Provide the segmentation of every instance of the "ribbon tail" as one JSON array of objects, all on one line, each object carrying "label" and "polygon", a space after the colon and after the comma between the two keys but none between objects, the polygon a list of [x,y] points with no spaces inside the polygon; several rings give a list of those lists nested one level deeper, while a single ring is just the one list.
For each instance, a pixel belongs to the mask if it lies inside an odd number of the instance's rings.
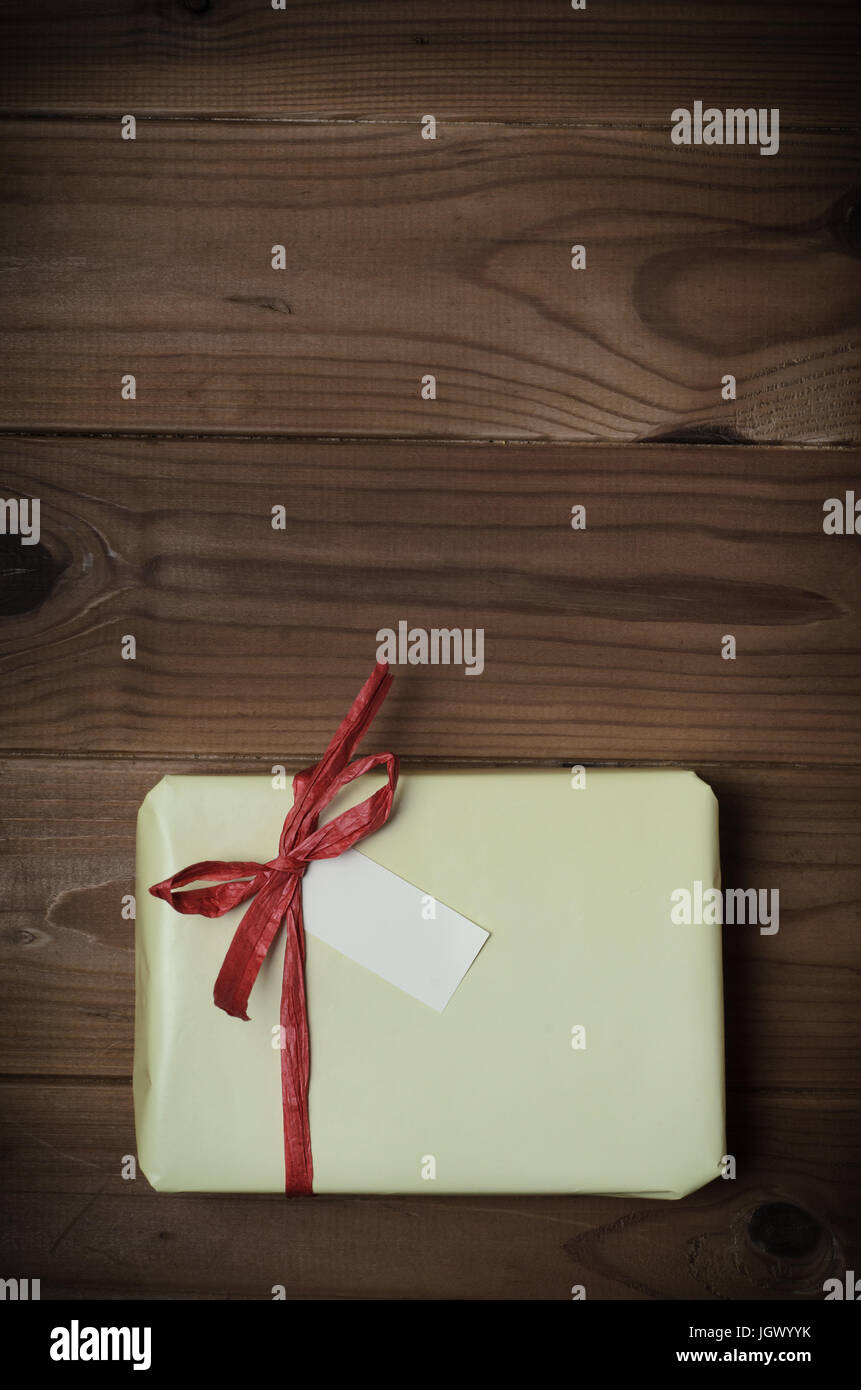
[{"label": "ribbon tail", "polygon": [[[278,931],[285,912],[284,887],[269,877],[247,910],[230,944],[214,986],[214,1003],[228,1014],[248,1021],[247,1009],[249,996],[265,957]],[[293,899],[300,895],[299,880],[294,878],[290,889]]]},{"label": "ribbon tail", "polygon": [[287,1195],[308,1195],[312,1193],[313,1171],[308,1104],[310,1068],[310,1047],[304,979],[305,944],[300,891],[288,907],[285,917],[286,938],[281,1003],[281,1066],[285,1172],[285,1191]]},{"label": "ribbon tail", "polygon": [[280,843],[282,852],[286,849],[292,836],[299,838],[316,824],[316,817],[321,807],[321,801],[334,779],[347,765],[377,714],[390,688],[393,678],[387,664],[378,662],[359,692],[338,728],[321,760],[298,773],[294,779],[294,804],[285,821]]}]

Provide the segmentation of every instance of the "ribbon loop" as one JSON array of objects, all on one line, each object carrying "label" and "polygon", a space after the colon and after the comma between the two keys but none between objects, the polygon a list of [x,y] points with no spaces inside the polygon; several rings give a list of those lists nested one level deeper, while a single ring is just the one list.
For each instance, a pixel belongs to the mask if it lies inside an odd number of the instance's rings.
[{"label": "ribbon loop", "polygon": [[384,824],[390,813],[398,776],[398,760],[391,753],[382,753],[359,759],[348,767],[335,779],[320,805],[320,811],[324,810],[339,792],[356,779],[380,766],[386,766],[387,782],[363,802],[347,810],[309,835],[298,849],[310,859],[322,859],[336,857]]},{"label": "ribbon loop", "polygon": [[[213,917],[222,915],[257,892],[262,883],[266,866],[258,863],[203,861],[175,874],[168,879],[150,888],[151,894],[164,900],[179,913]],[[216,880],[219,886],[189,890],[179,893],[175,890],[186,884],[205,880]]]},{"label": "ribbon loop", "polygon": [[[390,815],[400,767],[396,755],[381,752],[349,762],[387,694],[392,678],[386,663],[378,663],[339,727],[320,762],[298,772],[293,780],[294,802],[284,821],[276,857],[265,864],[239,861],[201,861],[150,887],[150,893],[164,900],[178,913],[217,917],[253,897],[233,937],[214,987],[214,1002],[227,1013],[248,1020],[247,1003],[253,983],[282,923],[287,929],[281,1000],[281,1061],[285,1156],[285,1190],[289,1195],[311,1194],[313,1174],[307,1104],[310,1052],[304,985],[305,951],[301,883],[311,861],[336,857],[382,826]],[[385,767],[388,781],[366,799],[318,828],[318,818],[342,788],[377,767]],[[205,888],[189,889],[185,885],[206,880],[215,881]]]}]

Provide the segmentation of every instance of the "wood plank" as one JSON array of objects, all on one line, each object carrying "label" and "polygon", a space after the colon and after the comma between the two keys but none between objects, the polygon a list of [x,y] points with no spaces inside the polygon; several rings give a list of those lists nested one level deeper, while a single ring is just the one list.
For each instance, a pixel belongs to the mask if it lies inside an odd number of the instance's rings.
[{"label": "wood plank", "polygon": [[[858,486],[858,453],[721,448],[650,446],[638,450],[283,442],[4,439],[3,496],[34,495],[41,499],[41,544],[32,547],[6,536],[9,605],[0,636],[0,745],[8,750],[251,755],[277,760],[318,756],[375,659],[378,632],[402,621],[418,627],[484,629],[484,672],[472,679],[456,666],[398,666],[395,688],[370,735],[370,744],[420,758],[856,763],[861,727],[858,550],[851,536],[823,534],[823,502]],[[586,506],[587,530],[571,530],[571,508]],[[724,634],[737,637],[736,661],[720,657]],[[121,659],[122,637],[137,639],[136,661]],[[286,507],[286,531],[273,530],[271,508]]]},{"label": "wood plank", "polygon": [[[142,1176],[125,1182],[119,1175],[124,1155],[136,1152],[128,1086],[3,1085],[4,1134],[0,1162],[4,1267],[42,1280],[42,1298],[158,1298],[269,1299],[273,1284],[284,1284],[288,1298],[570,1299],[572,1284],[583,1284],[589,1299],[821,1299],[823,1279],[841,1275],[856,1257],[858,1228],[852,1214],[857,1181],[858,1110],[855,1102],[760,1097],[736,1130],[739,1178],[716,1182],[678,1203],[604,1198],[370,1198],[184,1197],[153,1194]],[[781,1250],[762,1232],[763,1216],[775,1201],[783,1207]]]},{"label": "wood plank", "polygon": [[[2,214],[5,370],[0,379],[0,425],[23,428],[623,441],[703,426],[757,442],[830,443],[861,439],[857,230],[857,138],[843,133],[787,134],[777,158],[762,159],[755,148],[674,148],[666,131],[540,130],[510,127],[457,128],[435,142],[421,140],[417,126],[147,123],[133,144],[105,121],[6,121],[1,129],[6,175]],[[587,247],[587,270],[570,268],[574,244]],[[271,269],[271,247],[286,246],[287,269]],[[121,378],[136,376],[136,400],[121,399]],[[722,378],[737,379],[737,401],[722,400]],[[437,377],[437,399],[422,399],[422,379]]]},{"label": "wood plank", "polygon": [[0,19],[1,70],[4,108],[47,111],[245,114],[269,116],[413,119],[428,110],[443,119],[666,122],[670,111],[693,95],[718,106],[778,106],[785,124],[842,125],[856,118],[854,55],[858,37],[858,8],[844,0],[801,5],[786,0],[678,2],[597,4],[575,13],[566,0],[439,0],[431,7],[417,0],[290,1],[283,13],[274,13],[268,0],[191,0],[171,5],[109,0],[6,0]]},{"label": "wood plank", "polygon": [[[0,1073],[21,1076],[130,1077],[133,1051],[133,924],[122,919],[122,895],[133,892],[135,816],[143,796],[166,772],[269,772],[271,761],[78,759],[16,758],[3,761],[2,893],[3,969],[0,978]],[[857,920],[861,898],[861,771],[777,768],[698,767],[714,788],[720,802],[724,886],[779,890],[780,930],[773,936],[761,936],[755,927],[727,926],[724,931],[727,1068],[728,1087],[737,1092],[851,1090],[858,1086],[857,1059],[861,1030]]]}]

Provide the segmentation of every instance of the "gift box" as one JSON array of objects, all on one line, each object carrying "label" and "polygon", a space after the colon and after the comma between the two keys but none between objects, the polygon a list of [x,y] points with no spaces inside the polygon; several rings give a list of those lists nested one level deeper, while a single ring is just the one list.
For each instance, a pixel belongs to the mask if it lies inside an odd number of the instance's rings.
[{"label": "gift box", "polygon": [[[724,1150],[721,926],[672,922],[673,893],[720,884],[717,803],[709,787],[690,771],[519,769],[407,771],[401,775],[387,821],[340,857],[309,863],[304,879],[304,979],[310,1059],[307,1111],[315,1193],[602,1193],[677,1198],[718,1177]],[[237,904],[216,918],[179,913],[148,890],[180,865],[223,858],[234,870],[274,855],[294,794],[277,776],[167,776],[146,796],[138,820],[135,1101],[139,1165],[157,1191],[285,1192],[285,1142],[290,1126],[283,1052],[299,1044],[282,1022],[283,927],[260,965],[243,1020],[213,1006],[213,986],[246,908]],[[373,770],[340,789],[319,820],[323,828],[386,783],[385,773]],[[289,855],[273,862],[282,885],[296,866]]]}]

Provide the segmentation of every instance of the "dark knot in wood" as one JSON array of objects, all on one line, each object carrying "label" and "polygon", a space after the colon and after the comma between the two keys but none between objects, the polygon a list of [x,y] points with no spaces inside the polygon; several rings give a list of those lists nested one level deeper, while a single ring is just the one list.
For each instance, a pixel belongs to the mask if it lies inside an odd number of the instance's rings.
[{"label": "dark knot in wood", "polygon": [[861,187],[855,187],[847,192],[835,205],[830,220],[831,229],[835,237],[844,250],[855,256],[861,256]]},{"label": "dark knot in wood", "polygon": [[24,545],[20,536],[12,534],[0,534],[0,617],[7,617],[34,610],[42,604],[58,578],[60,570],[49,551],[41,543],[34,545]]},{"label": "dark knot in wood", "polygon": [[821,1236],[820,1224],[808,1211],[789,1203],[773,1202],[764,1204],[755,1209],[750,1219],[748,1230],[754,1244],[769,1254],[785,1258],[802,1258],[811,1254],[816,1248]]}]

